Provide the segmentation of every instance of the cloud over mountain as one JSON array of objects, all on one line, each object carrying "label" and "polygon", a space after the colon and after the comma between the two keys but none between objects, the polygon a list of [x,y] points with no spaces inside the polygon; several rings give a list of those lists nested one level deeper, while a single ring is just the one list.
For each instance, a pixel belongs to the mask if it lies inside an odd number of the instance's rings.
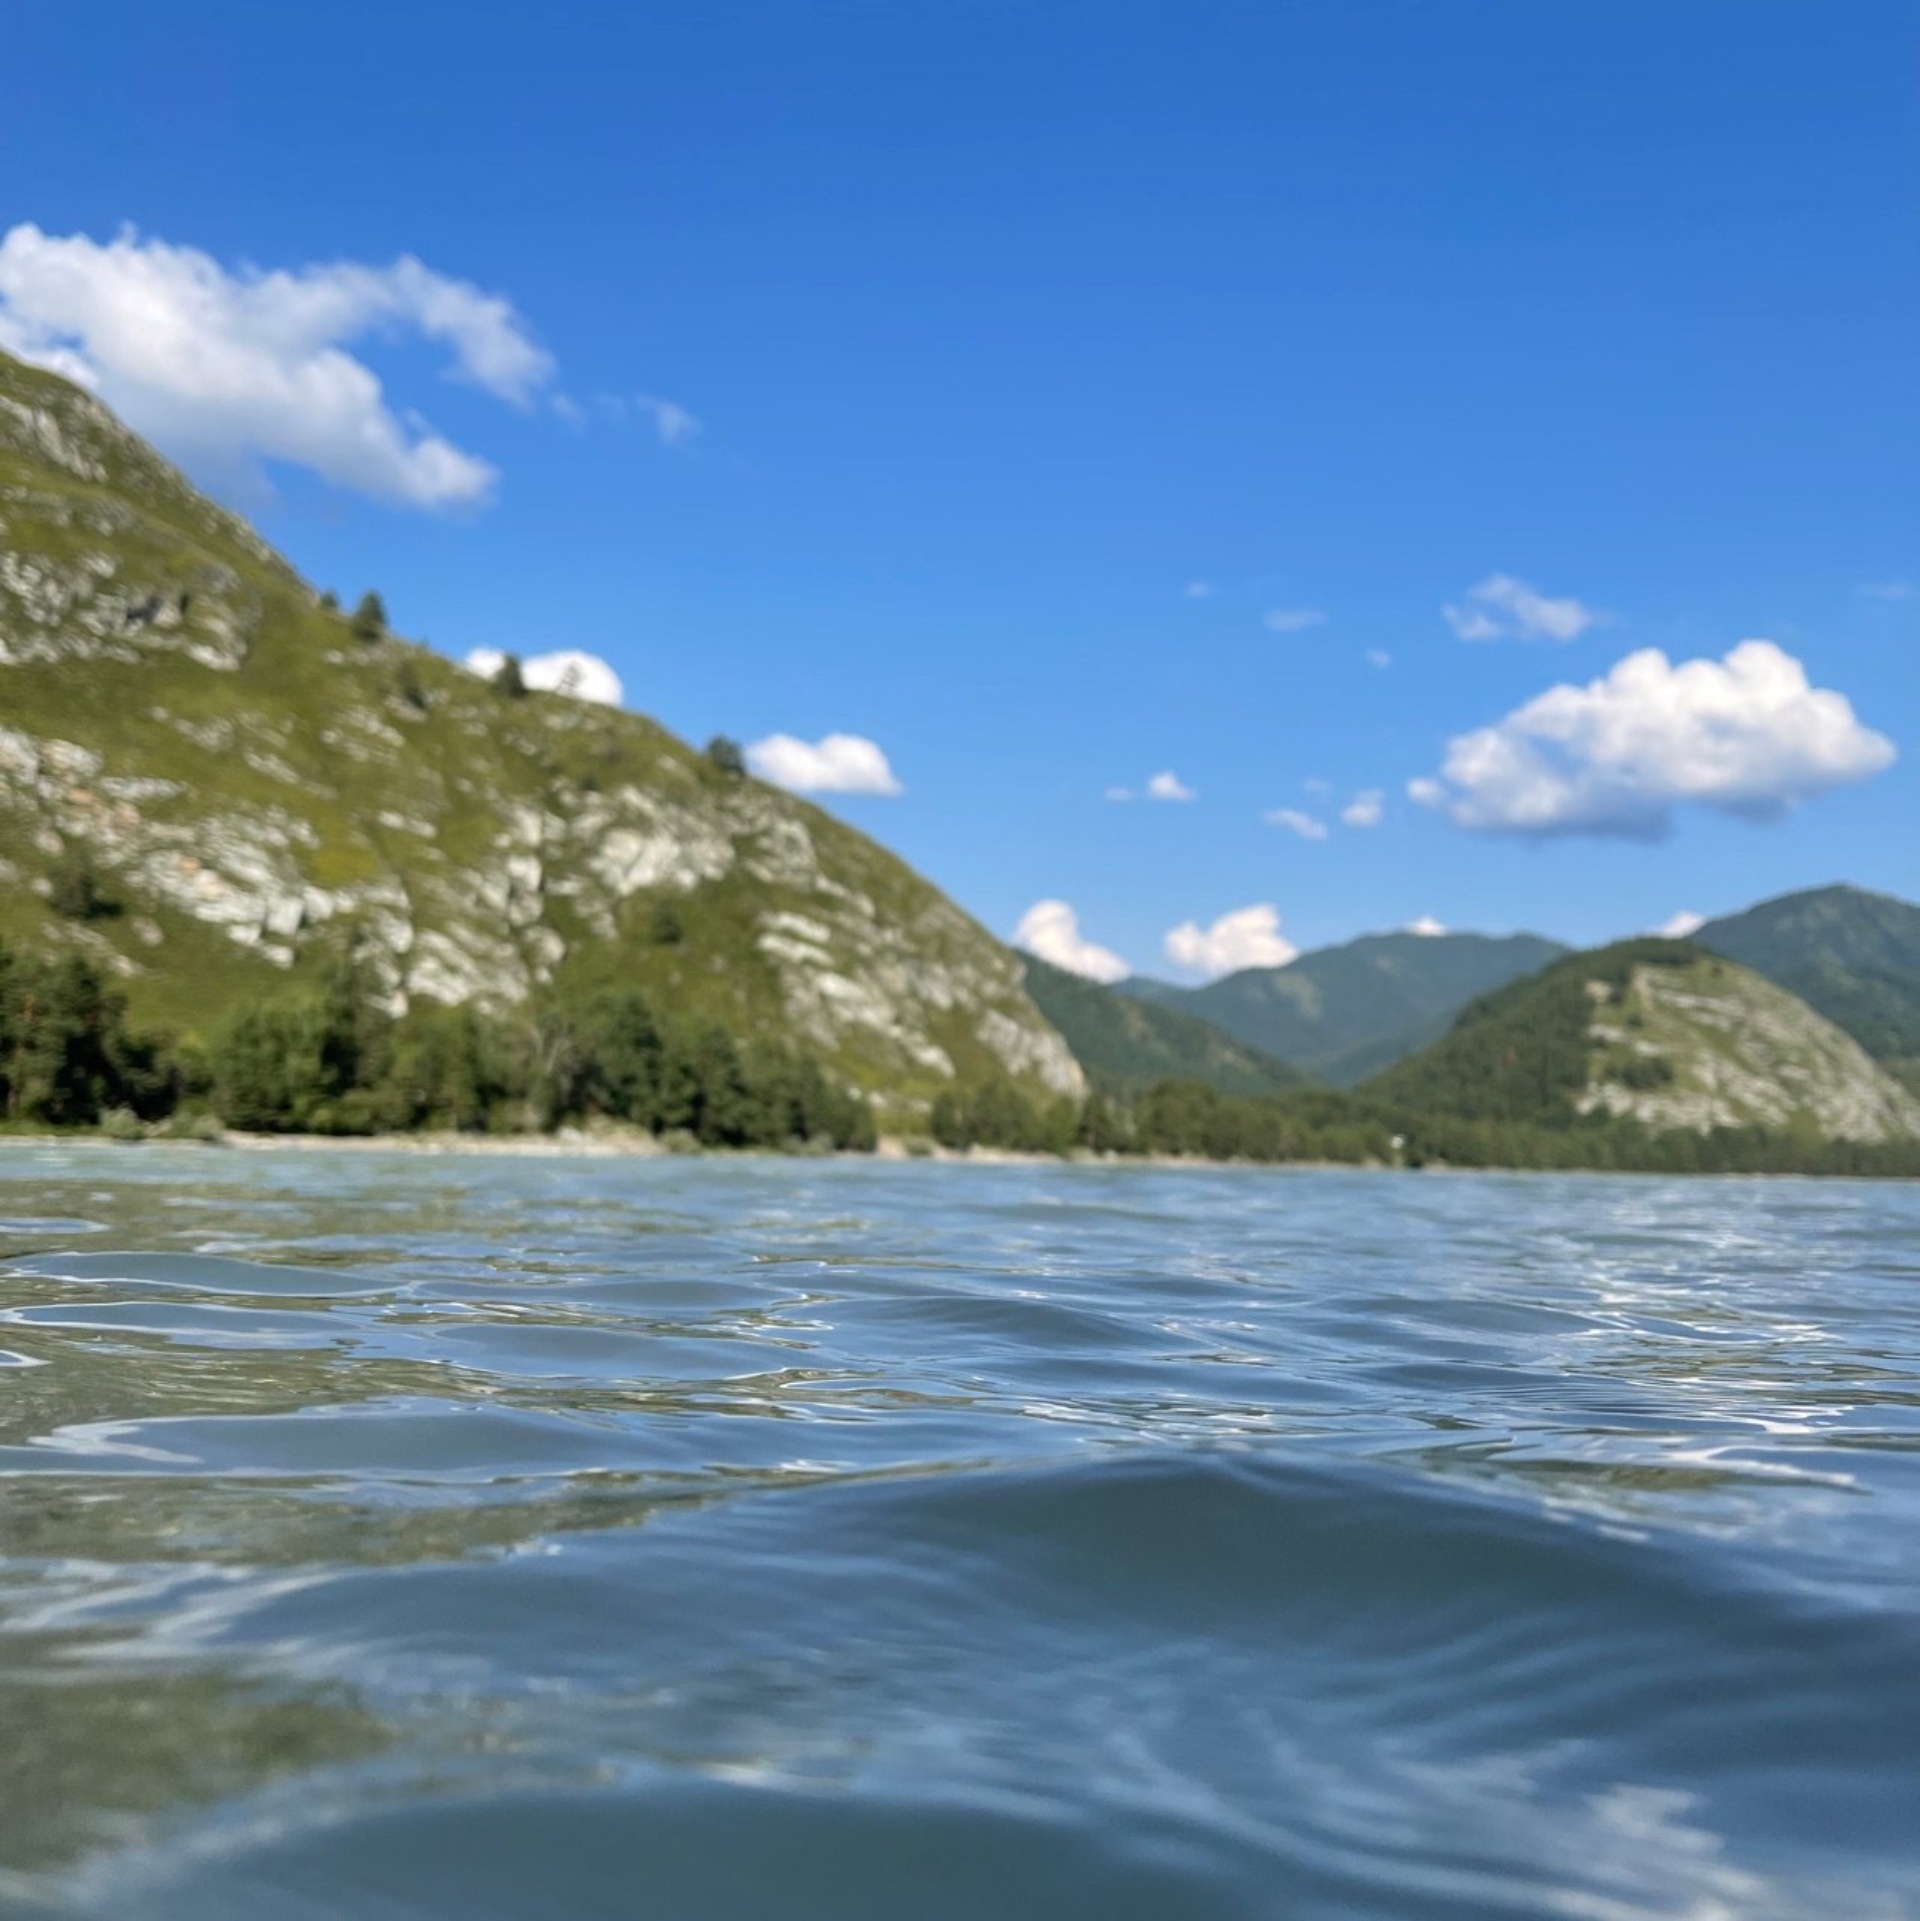
[{"label": "cloud over mountain", "polygon": [[1213,978],[1245,968],[1282,966],[1296,958],[1298,949],[1280,933],[1280,917],[1273,904],[1260,903],[1226,913],[1204,928],[1191,920],[1173,929],[1165,936],[1164,949],[1168,958],[1177,964]]},{"label": "cloud over mountain", "polygon": [[1132,971],[1126,961],[1116,953],[1081,936],[1076,911],[1065,901],[1049,899],[1036,902],[1020,919],[1013,938],[1013,944],[1065,970],[1099,982],[1110,983],[1126,978]]},{"label": "cloud over mountain", "polygon": [[[520,663],[522,681],[528,688],[562,694],[585,701],[612,707],[621,707],[625,692],[617,674],[607,662],[597,656],[578,650],[560,650],[527,658]],[[507,660],[503,651],[485,647],[471,650],[462,662],[469,671],[490,679]]]},{"label": "cloud over mountain", "polygon": [[369,335],[414,335],[445,349],[448,376],[514,406],[526,407],[553,377],[554,364],[508,301],[405,256],[384,267],[339,260],[291,270],[227,269],[203,252],[125,231],[104,245],[83,234],[61,237],[21,223],[0,238],[0,346],[93,388],[134,427],[176,455],[250,473],[266,460],[303,467],[336,485],[410,506],[436,508],[481,502],[494,487],[496,469],[391,405],[375,372],[346,348]]},{"label": "cloud over mountain", "polygon": [[813,744],[786,734],[774,734],[750,745],[745,754],[751,771],[761,778],[795,792],[896,796],[904,791],[881,748],[873,740],[850,734],[832,733]]},{"label": "cloud over mountain", "polygon": [[1748,639],[1719,660],[1699,659],[1673,664],[1657,649],[1628,654],[1607,674],[1586,684],[1556,685],[1490,726],[1455,737],[1449,744],[1441,775],[1409,782],[1410,796],[1473,831],[1539,836],[1587,834],[1656,839],[1670,831],[1674,808],[1688,802],[1758,820],[1776,818],[1803,799],[1880,772],[1896,758],[1892,741],[1861,724],[1843,694],[1810,686],[1803,664],[1768,639]]}]

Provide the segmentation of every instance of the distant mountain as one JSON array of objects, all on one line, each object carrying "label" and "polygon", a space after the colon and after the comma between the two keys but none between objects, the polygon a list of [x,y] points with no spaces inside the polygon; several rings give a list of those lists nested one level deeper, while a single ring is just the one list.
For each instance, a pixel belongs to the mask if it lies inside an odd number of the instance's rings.
[{"label": "distant mountain", "polygon": [[946,1089],[1008,1079],[1040,1098],[1079,1092],[1081,1071],[1027,997],[1012,952],[897,858],[831,815],[739,771],[736,754],[701,754],[643,716],[477,676],[389,633],[376,603],[351,619],[75,385],[0,353],[0,933],[29,957],[81,955],[124,990],[136,1021],[200,1041],[242,1006],[300,994],[316,961],[350,943],[382,997],[513,1015],[543,995],[638,988],[663,1018],[803,1048],[844,1084],[914,1107]]},{"label": "distant mountain", "polygon": [[1920,906],[1844,884],[1788,895],[1706,924],[1693,937],[1699,944],[1739,962],[1794,993],[1854,1037],[1872,1055],[1909,1086],[1920,1091]]},{"label": "distant mountain", "polygon": [[1091,1083],[1105,1093],[1125,1095],[1169,1079],[1200,1082],[1221,1093],[1257,1095],[1281,1091],[1301,1084],[1299,1071],[1248,1046],[1194,1015],[1135,998],[1058,968],[1037,957],[1022,954],[1026,989],[1037,1007],[1064,1039]]},{"label": "distant mountain", "polygon": [[1195,990],[1138,978],[1123,983],[1119,992],[1205,1020],[1246,1044],[1336,1086],[1351,1086],[1442,1036],[1458,1012],[1475,997],[1535,971],[1570,951],[1562,944],[1531,934],[1496,937],[1474,934],[1427,936],[1399,933],[1369,936],[1306,954],[1281,968],[1243,970]]},{"label": "distant mountain", "polygon": [[1384,1106],[1480,1121],[1567,1127],[1588,1114],[1633,1119],[1655,1132],[1755,1127],[1790,1136],[1868,1143],[1920,1139],[1920,1104],[1848,1035],[1795,996],[1748,969],[1687,942],[1640,939],[1570,956],[1471,1004],[1443,1039],[1366,1083],[1362,1096]]}]

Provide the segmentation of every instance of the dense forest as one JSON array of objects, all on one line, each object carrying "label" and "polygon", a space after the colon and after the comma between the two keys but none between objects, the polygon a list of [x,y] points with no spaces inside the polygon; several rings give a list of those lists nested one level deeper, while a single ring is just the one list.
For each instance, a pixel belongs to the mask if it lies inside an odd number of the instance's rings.
[{"label": "dense forest", "polygon": [[[424,1003],[393,1015],[349,954],[332,957],[282,999],[236,1008],[202,1048],[131,1029],[123,998],[80,956],[41,962],[0,949],[0,1111],[15,1128],[100,1127],[123,1138],[246,1131],[354,1135],[423,1130],[520,1134],[605,1118],[693,1147],[865,1150],[877,1145],[874,1110],[807,1056],[777,1043],[739,1039],[718,1025],[662,1023],[637,989],[597,986],[573,996],[559,990],[511,1018]],[[1354,1093],[1306,1085],[1271,1094],[1227,1093],[1192,1080],[1166,1079],[1133,1092],[1040,1103],[1008,1081],[939,1096],[927,1121],[931,1142],[950,1150],[1204,1158],[1217,1161],[1709,1172],[1783,1172],[1920,1176],[1920,1141],[1871,1145],[1753,1129],[1653,1133],[1630,1121],[1575,1114],[1569,1099],[1585,1069],[1578,1042],[1588,988],[1568,969],[1562,1020],[1540,1019],[1540,989],[1501,988],[1465,1013],[1450,1040],[1445,1086],[1427,1086],[1430,1066],[1416,1058]],[[1649,940],[1610,952],[1623,980],[1632,966],[1697,959],[1694,950]]]},{"label": "dense forest", "polygon": [[774,1042],[740,1044],[717,1024],[662,1024],[635,989],[599,988],[574,998],[553,995],[521,1016],[498,1018],[424,1002],[393,1016],[350,956],[335,956],[300,992],[235,1009],[202,1049],[133,1032],[124,1001],[83,958],[38,964],[0,951],[0,1105],[16,1126],[107,1126],[129,1137],[155,1125],[187,1133],[225,1125],[249,1131],[360,1135],[391,1131],[524,1132],[602,1117],[710,1147],[786,1146],[871,1148],[876,1132],[868,1103],[831,1082],[818,1062]]}]

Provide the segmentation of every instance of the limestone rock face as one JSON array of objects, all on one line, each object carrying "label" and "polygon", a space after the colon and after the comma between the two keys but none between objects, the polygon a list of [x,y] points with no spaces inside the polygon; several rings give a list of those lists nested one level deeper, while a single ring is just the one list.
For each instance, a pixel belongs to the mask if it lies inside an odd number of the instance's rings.
[{"label": "limestone rock face", "polygon": [[[1008,1074],[1037,1094],[1078,1093],[1082,1077],[1065,1044],[1029,1001],[1015,957],[934,888],[866,838],[806,802],[717,767],[647,719],[549,693],[510,698],[423,647],[357,637],[242,521],[208,501],[92,398],[58,378],[0,355],[0,901],[10,942],[92,952],[125,978],[136,1015],[204,1033],[236,999],[277,990],[312,943],[351,936],[394,995],[513,1008],[560,974],[640,984],[663,1010],[804,1043],[858,1086],[912,1105],[951,1083]],[[80,924],[53,910],[54,874],[84,860],[112,907]]]},{"label": "limestone rock face", "polygon": [[1705,958],[1686,967],[1637,966],[1617,1001],[1601,982],[1592,1023],[1593,1068],[1580,1110],[1631,1117],[1656,1130],[1728,1127],[1806,1128],[1828,1138],[1872,1142],[1920,1137],[1920,1103],[1869,1057],[1859,1044],[1792,994],[1733,963]]}]

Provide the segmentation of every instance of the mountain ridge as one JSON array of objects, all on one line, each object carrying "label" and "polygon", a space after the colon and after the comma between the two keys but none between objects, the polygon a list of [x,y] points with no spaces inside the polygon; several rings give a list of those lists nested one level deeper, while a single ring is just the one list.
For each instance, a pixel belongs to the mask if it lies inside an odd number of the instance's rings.
[{"label": "mountain ridge", "polygon": [[1417,935],[1404,932],[1368,935],[1300,955],[1282,967],[1240,970],[1198,988],[1138,978],[1118,984],[1120,992],[1212,1022],[1235,1039],[1333,1085],[1354,1085],[1378,1069],[1441,1036],[1458,1011],[1479,994],[1533,971],[1571,950],[1561,943],[1528,933],[1499,936],[1475,934]]},{"label": "mountain ridge", "polygon": [[1848,1032],[1912,1090],[1920,1093],[1920,906],[1843,882],[1774,897],[1735,914],[1705,922],[1690,938],[1698,944],[1748,966],[1796,995]]},{"label": "mountain ridge", "polygon": [[1108,1094],[1127,1095],[1164,1080],[1191,1080],[1225,1094],[1271,1094],[1301,1085],[1301,1071],[1245,1045],[1209,1021],[1119,991],[1055,966],[1032,954],[1021,954],[1026,984],[1038,1007],[1067,1042],[1093,1086]]}]

